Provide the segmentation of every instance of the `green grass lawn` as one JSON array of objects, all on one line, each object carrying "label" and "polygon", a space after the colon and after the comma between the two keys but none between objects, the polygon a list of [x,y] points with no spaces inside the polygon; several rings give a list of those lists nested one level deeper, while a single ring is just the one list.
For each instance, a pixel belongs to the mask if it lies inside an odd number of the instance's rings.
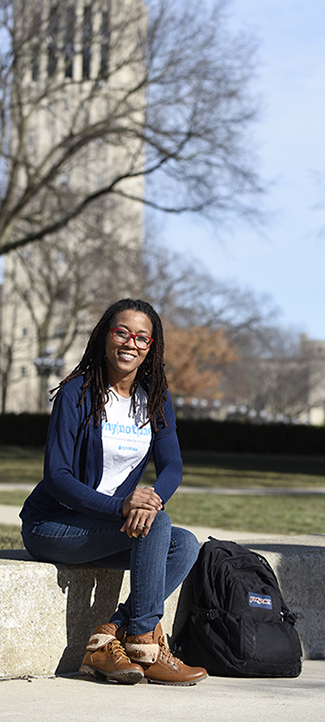
[{"label": "green grass lawn", "polygon": [[2,483],[27,483],[32,485],[37,483],[42,477],[44,450],[43,448],[36,448],[0,445],[0,479]]},{"label": "green grass lawn", "polygon": [[0,524],[0,549],[20,549],[24,548],[21,536],[19,527],[14,525],[10,525]]},{"label": "green grass lawn", "polygon": [[[231,539],[231,531],[255,532],[281,534],[314,534],[325,533],[325,497],[306,496],[302,497],[288,496],[274,496],[270,497],[256,496],[215,496],[204,494],[179,494],[174,495],[165,508],[171,517],[172,521],[179,524],[227,529]],[[0,549],[23,548],[18,526],[0,525]]]},{"label": "green grass lawn", "polygon": [[180,524],[218,528],[241,531],[281,534],[312,534],[325,533],[325,497],[309,496],[236,496],[215,496],[208,494],[176,494],[166,503],[166,510],[173,522]]},{"label": "green grass lawn", "polygon": [[[166,509],[175,523],[215,527],[226,529],[266,533],[301,534],[325,533],[325,497],[315,496],[229,496],[206,494],[184,494],[178,493],[168,502]],[[325,459],[316,457],[299,457],[241,454],[223,454],[211,452],[185,452],[183,485],[190,486],[243,488],[284,487],[316,487],[325,486]],[[0,480],[9,483],[36,483],[42,477],[43,450],[19,447],[0,446]],[[21,542],[18,527],[6,526],[0,526],[0,548],[20,548]],[[2,491],[0,483],[0,504],[22,505],[28,493],[22,490]],[[155,482],[154,464],[149,464],[144,479],[146,486]]]},{"label": "green grass lawn", "polygon": [[[13,490],[13,491],[0,491],[0,504],[18,506],[22,506],[25,500],[28,495],[28,491]],[[1,484],[0,487],[1,490]]]},{"label": "green grass lawn", "polygon": [[[194,486],[240,488],[250,487],[254,488],[273,487],[314,487],[325,486],[325,458],[319,457],[302,457],[243,454],[225,454],[210,452],[183,452],[183,484],[187,486]],[[144,484],[154,484],[155,476],[153,463],[149,465],[144,478]]]}]

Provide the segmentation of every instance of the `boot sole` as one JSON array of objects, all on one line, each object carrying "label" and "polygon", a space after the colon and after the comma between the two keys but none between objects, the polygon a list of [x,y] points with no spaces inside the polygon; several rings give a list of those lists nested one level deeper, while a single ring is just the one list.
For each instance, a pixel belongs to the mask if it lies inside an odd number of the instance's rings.
[{"label": "boot sole", "polygon": [[88,665],[82,664],[79,671],[85,674],[96,678],[102,681],[112,681],[121,684],[128,684],[133,685],[141,682],[144,678],[143,672],[142,674],[140,670],[120,670],[109,672]]},{"label": "boot sole", "polygon": [[150,684],[158,684],[168,686],[194,686],[208,677],[208,674],[205,676],[195,680],[186,681],[182,682],[177,681],[177,682],[158,680],[152,679],[148,677],[146,677],[147,682]]}]

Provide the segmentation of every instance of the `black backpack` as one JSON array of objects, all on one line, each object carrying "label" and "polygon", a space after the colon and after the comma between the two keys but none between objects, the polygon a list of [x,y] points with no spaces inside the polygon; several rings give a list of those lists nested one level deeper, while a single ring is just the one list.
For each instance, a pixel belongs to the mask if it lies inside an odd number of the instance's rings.
[{"label": "black backpack", "polygon": [[300,674],[302,651],[298,634],[294,627],[297,616],[289,610],[282,597],[274,572],[264,557],[233,542],[225,542],[209,537],[210,541],[203,544],[191,573],[191,614],[181,631],[172,641],[173,652],[187,664],[205,667],[210,675],[246,677],[295,677]]}]

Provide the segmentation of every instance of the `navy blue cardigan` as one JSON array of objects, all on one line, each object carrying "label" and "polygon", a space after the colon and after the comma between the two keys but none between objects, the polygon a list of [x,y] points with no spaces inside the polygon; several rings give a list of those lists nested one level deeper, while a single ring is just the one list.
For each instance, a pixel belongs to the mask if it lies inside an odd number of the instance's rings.
[{"label": "navy blue cardigan", "polygon": [[103,469],[103,455],[101,426],[93,421],[87,426],[91,402],[89,390],[81,407],[79,402],[83,376],[68,381],[60,391],[54,403],[49,426],[44,461],[44,478],[35,488],[27,499],[20,514],[25,524],[32,524],[37,521],[56,517],[68,508],[90,516],[105,519],[121,518],[122,501],[134,490],[143,475],[152,450],[156,473],[156,480],[154,487],[164,503],[170,498],[181,482],[182,474],[182,464],[176,430],[175,416],[171,399],[168,393],[164,408],[166,428],[160,418],[157,423],[158,431],[153,428],[150,449],[145,457],[110,497],[96,490],[101,480]]}]

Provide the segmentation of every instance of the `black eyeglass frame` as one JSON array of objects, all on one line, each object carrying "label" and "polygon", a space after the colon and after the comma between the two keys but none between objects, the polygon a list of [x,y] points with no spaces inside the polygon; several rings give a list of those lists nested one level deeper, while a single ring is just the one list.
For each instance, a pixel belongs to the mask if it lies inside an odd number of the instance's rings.
[{"label": "black eyeglass frame", "polygon": [[[153,338],[148,336],[144,334],[132,334],[127,330],[120,327],[113,328],[109,328],[106,330],[111,331],[113,341],[120,344],[127,343],[133,337],[136,348],[140,350],[148,350],[153,342],[154,340]],[[150,340],[148,344],[145,348],[139,346],[136,340],[139,336],[143,338]],[[127,338],[121,341],[121,340],[114,338],[114,331],[121,331],[126,334],[127,334]]]}]

